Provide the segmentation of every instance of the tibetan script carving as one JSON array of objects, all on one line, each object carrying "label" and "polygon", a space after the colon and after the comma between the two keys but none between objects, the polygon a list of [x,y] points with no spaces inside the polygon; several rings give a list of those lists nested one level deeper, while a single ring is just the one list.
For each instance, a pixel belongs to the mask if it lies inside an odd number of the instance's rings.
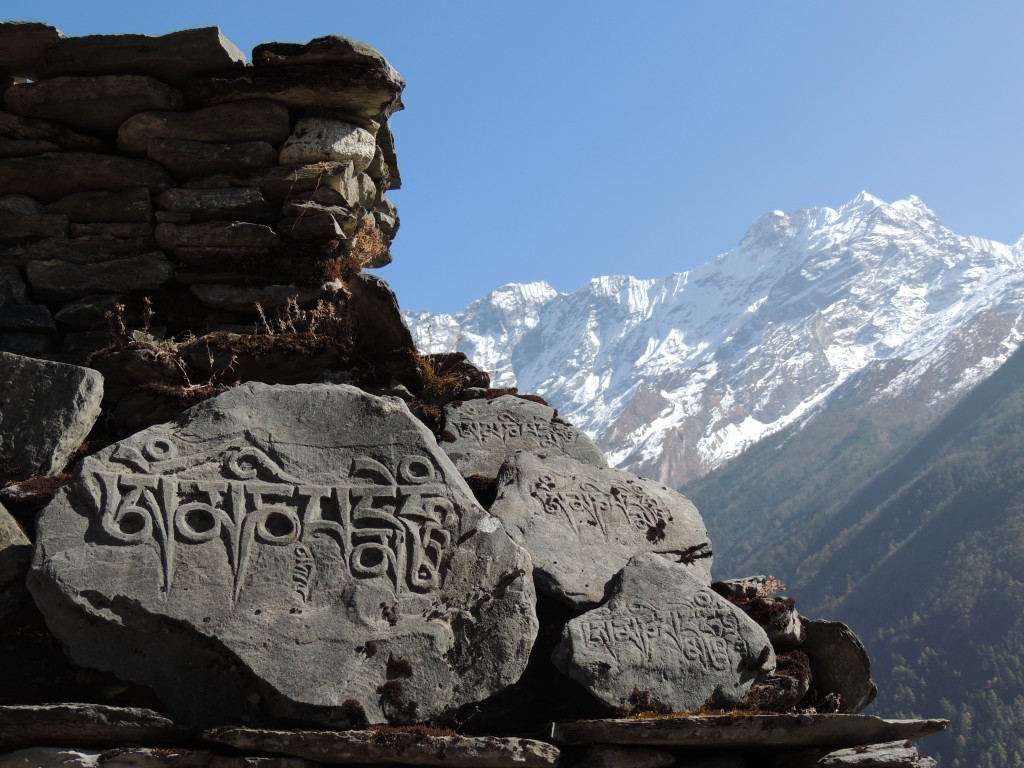
[{"label": "tibetan script carving", "polygon": [[750,656],[750,648],[740,632],[739,620],[734,613],[717,610],[710,595],[698,592],[669,607],[656,607],[648,603],[634,601],[625,612],[595,620],[582,620],[581,632],[586,641],[605,645],[612,656],[618,658],[626,649],[633,648],[642,655],[644,663],[652,663],[657,655],[664,655],[664,646],[670,647],[682,665],[698,665],[706,670],[723,672],[730,668],[730,653],[741,658]]},{"label": "tibetan script carving", "polygon": [[622,488],[616,485],[601,487],[598,483],[585,479],[577,480],[545,474],[535,480],[533,493],[548,514],[562,516],[578,536],[581,530],[581,524],[586,524],[598,530],[607,538],[609,531],[609,514],[621,515],[628,527],[634,529],[641,534],[650,537],[653,530],[664,539],[664,529],[672,520],[672,514],[655,499],[638,487]]},{"label": "tibetan script carving", "polygon": [[330,485],[310,483],[288,473],[266,453],[254,447],[233,448],[221,456],[221,477],[214,479],[190,479],[173,441],[159,437],[145,445],[141,453],[112,457],[134,471],[96,471],[88,486],[99,515],[101,528],[113,541],[123,544],[155,542],[159,548],[162,588],[166,594],[173,586],[177,547],[221,541],[233,575],[235,601],[240,594],[255,546],[293,547],[296,564],[293,573],[294,590],[308,603],[316,568],[309,545],[317,537],[332,539],[352,578],[387,581],[395,591],[431,592],[440,585],[442,558],[451,541],[450,529],[455,511],[429,457],[413,455],[402,458],[394,470],[369,457],[353,458],[346,483]]}]

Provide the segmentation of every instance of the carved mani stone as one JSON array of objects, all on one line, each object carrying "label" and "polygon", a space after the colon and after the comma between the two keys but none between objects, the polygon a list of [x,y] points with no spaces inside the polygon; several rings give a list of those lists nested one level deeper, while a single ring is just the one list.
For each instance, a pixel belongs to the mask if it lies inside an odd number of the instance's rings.
[{"label": "carved mani stone", "polygon": [[558,418],[553,408],[515,396],[506,395],[489,400],[483,399],[452,402],[445,409],[447,439],[441,445],[465,477],[478,475],[494,479],[506,459],[518,450],[554,456],[564,456],[598,467],[607,467],[606,459],[590,439],[574,426]]},{"label": "carved mani stone", "polygon": [[753,620],[692,576],[688,570],[653,554],[633,558],[621,573],[608,603],[568,622],[552,658],[558,668],[608,706],[624,711],[686,712],[708,705],[725,708],[740,707],[752,685],[775,669],[777,659],[765,633]]},{"label": "carved mani stone", "polygon": [[658,484],[621,470],[593,467],[569,459],[518,452],[504,466],[498,478],[496,499],[490,510],[501,519],[515,540],[531,552],[538,589],[574,607],[592,607],[604,601],[607,585],[633,556],[650,551],[670,560],[686,564],[696,579],[709,584],[712,554],[706,528],[695,506],[684,496]]},{"label": "carved mani stone", "polygon": [[84,460],[73,480],[41,514],[29,587],[52,629],[76,661],[154,688],[176,719],[196,726],[279,718],[316,720],[339,726],[373,722],[407,723],[443,717],[462,705],[485,698],[517,680],[523,672],[538,628],[528,555],[511,540],[499,522],[482,510],[431,434],[398,399],[373,397],[351,387],[335,385],[271,386],[249,383],[192,408],[172,423],[149,428]]}]

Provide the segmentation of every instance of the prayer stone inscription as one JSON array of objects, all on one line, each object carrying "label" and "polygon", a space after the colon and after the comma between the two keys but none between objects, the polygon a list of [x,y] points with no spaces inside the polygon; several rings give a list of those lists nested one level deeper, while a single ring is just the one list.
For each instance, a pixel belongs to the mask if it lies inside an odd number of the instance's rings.
[{"label": "prayer stone inscription", "polygon": [[696,579],[709,583],[712,552],[705,527],[694,505],[685,497],[658,484],[623,471],[584,465],[567,458],[545,457],[519,452],[509,459],[498,478],[498,494],[490,512],[503,520],[511,535],[531,553],[539,589],[575,607],[592,607],[603,601],[608,583],[633,556],[650,551],[689,567]]},{"label": "prayer stone inscription", "polygon": [[554,664],[603,702],[621,710],[651,709],[664,712],[686,712],[707,704],[729,708],[741,706],[746,693],[757,680],[775,669],[775,656],[765,632],[750,618],[698,580],[686,569],[650,553],[633,558],[623,570],[608,603],[569,622],[554,653]]},{"label": "prayer stone inscription", "polygon": [[[193,408],[173,424],[149,428],[83,461],[73,483],[42,513],[30,586],[52,627],[78,661],[153,687],[178,719],[202,725],[274,717],[312,718],[340,725],[361,721],[402,723],[442,717],[515,681],[522,674],[537,630],[529,557],[475,501],[459,474],[432,437],[398,400],[374,397],[348,386],[248,384]],[[482,651],[504,659],[502,666],[473,663]]]},{"label": "prayer stone inscription", "polygon": [[588,437],[572,425],[558,418],[553,408],[509,394],[491,400],[483,399],[454,402],[445,408],[447,436],[441,445],[465,478],[473,475],[494,478],[504,461],[516,451],[521,450],[547,455],[571,457],[584,463],[600,467],[608,466],[604,456]]}]

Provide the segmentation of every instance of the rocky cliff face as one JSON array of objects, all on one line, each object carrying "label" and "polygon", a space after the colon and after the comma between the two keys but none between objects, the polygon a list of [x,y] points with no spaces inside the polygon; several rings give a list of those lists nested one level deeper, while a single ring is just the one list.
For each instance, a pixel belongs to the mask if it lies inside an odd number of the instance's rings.
[{"label": "rocky cliff face", "polygon": [[767,435],[814,418],[823,403],[847,382],[876,368],[888,377],[874,397],[911,400],[933,416],[994,370],[1019,346],[1024,328],[1023,241],[1012,246],[953,233],[916,197],[888,204],[864,192],[839,209],[813,208],[791,213],[771,212],[754,223],[736,248],[691,271],[651,281],[621,276],[598,278],[574,293],[560,295],[546,285],[506,286],[456,315],[406,314],[417,343],[430,350],[458,349],[499,373],[501,382],[541,393],[597,441],[614,465],[678,486],[717,467]]}]

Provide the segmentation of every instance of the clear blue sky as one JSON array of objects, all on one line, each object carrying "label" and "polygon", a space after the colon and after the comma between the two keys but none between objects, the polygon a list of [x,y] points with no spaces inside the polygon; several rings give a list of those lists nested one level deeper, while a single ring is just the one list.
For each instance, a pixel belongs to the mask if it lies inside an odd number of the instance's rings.
[{"label": "clear blue sky", "polygon": [[592,277],[616,272],[651,278],[690,268],[735,245],[753,219],[770,210],[841,204],[865,189],[888,201],[916,193],[955,231],[1013,243],[1024,233],[1024,3],[1013,0],[893,0],[752,2],[661,0],[507,0],[347,0],[287,2],[3,0],[4,18],[48,21],[69,35],[127,32],[158,34],[189,27],[217,25],[247,54],[261,41],[303,42],[326,33],[354,37],[378,47],[407,79],[406,110],[393,117],[404,187],[391,195],[403,217],[393,264],[378,272],[394,286],[403,308],[453,312],[504,283],[546,280],[560,290],[574,290]]}]

